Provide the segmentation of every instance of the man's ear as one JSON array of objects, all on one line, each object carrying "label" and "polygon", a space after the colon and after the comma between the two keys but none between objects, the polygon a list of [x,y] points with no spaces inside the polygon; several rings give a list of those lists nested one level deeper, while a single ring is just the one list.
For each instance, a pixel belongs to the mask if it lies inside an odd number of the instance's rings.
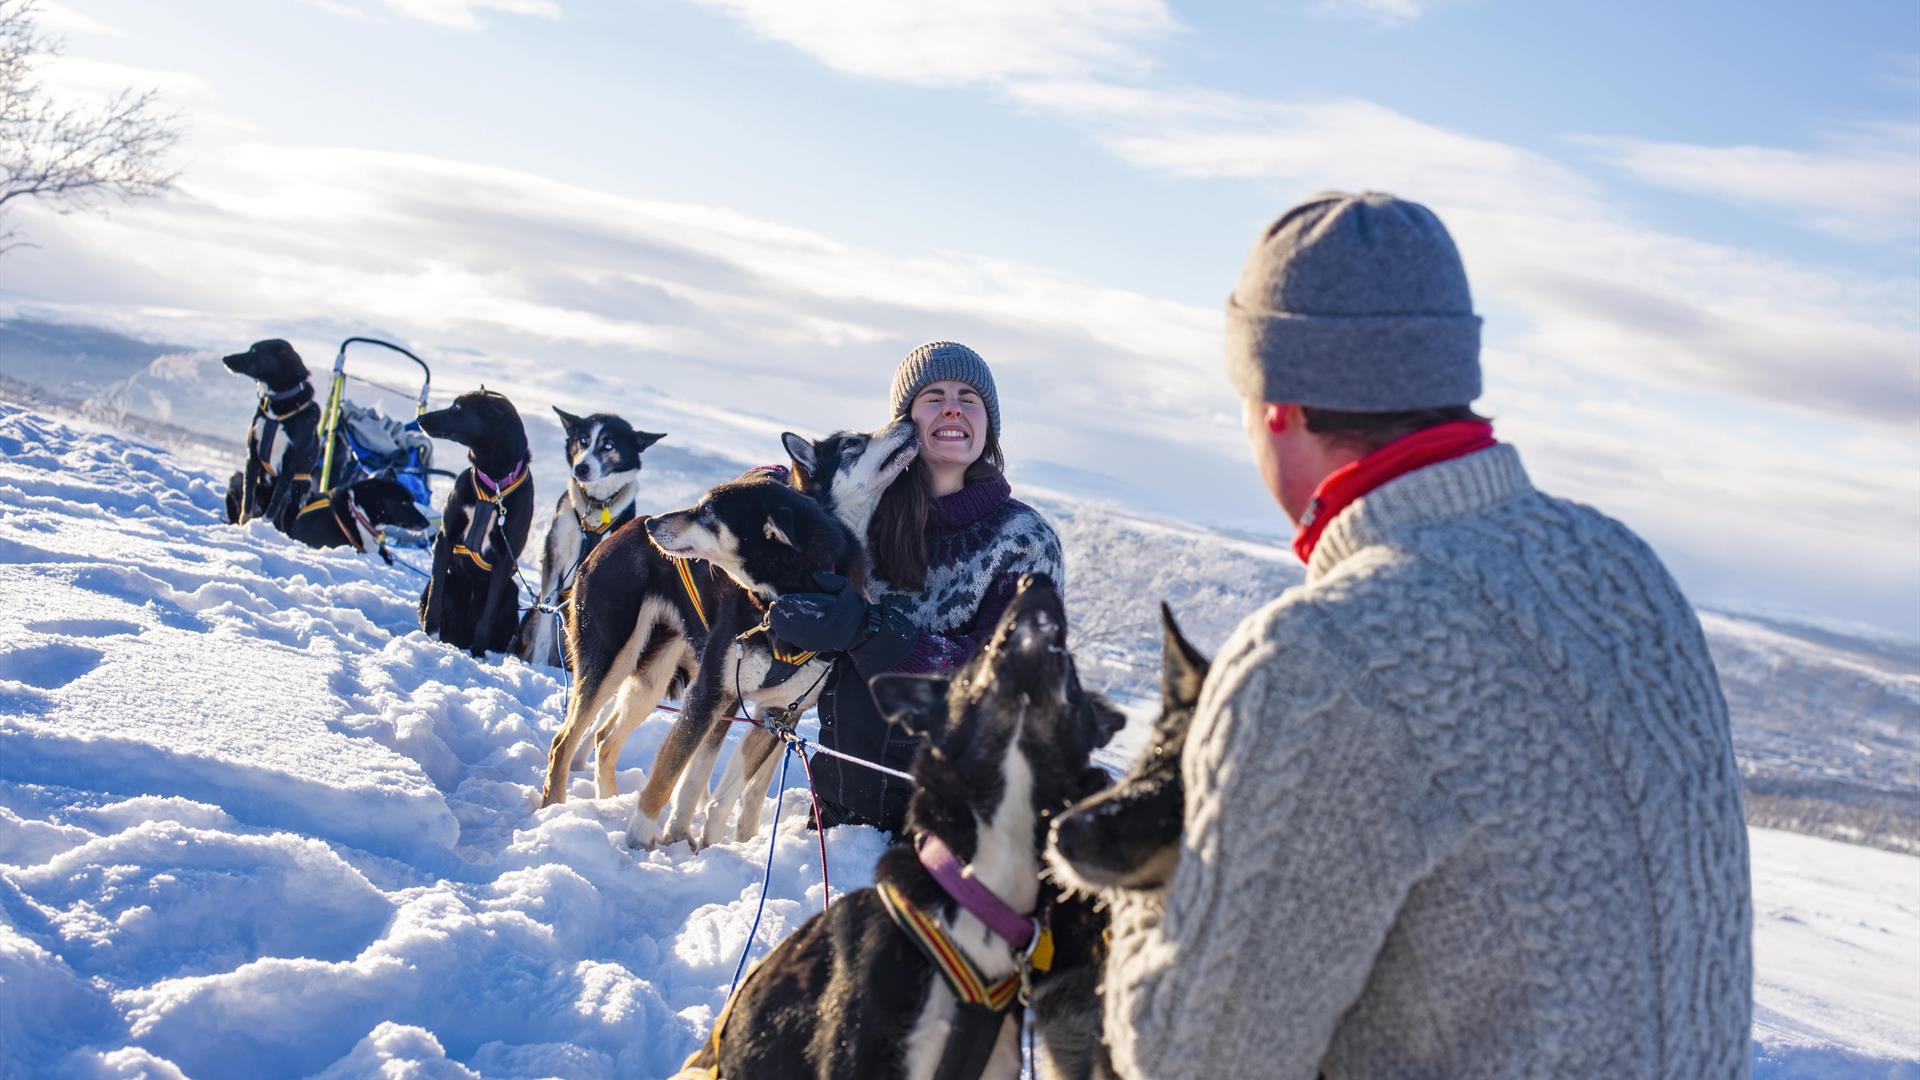
[{"label": "man's ear", "polygon": [[637,452],[642,452],[660,440],[666,437],[666,433],[652,433],[636,430],[635,434],[637,442]]},{"label": "man's ear", "polygon": [[798,546],[792,538],[795,528],[795,515],[790,507],[778,506],[771,510],[764,525],[764,533],[768,538],[797,550]]},{"label": "man's ear", "polygon": [[1282,434],[1286,432],[1290,424],[1294,422],[1293,417],[1298,407],[1285,404],[1266,403],[1262,406],[1264,426],[1270,434]]},{"label": "man's ear", "polygon": [[869,687],[885,719],[909,734],[924,736],[936,742],[945,731],[948,715],[947,699],[950,681],[945,677],[888,673],[874,676],[869,682]]},{"label": "man's ear", "polygon": [[797,470],[810,478],[817,472],[817,463],[812,443],[793,432],[783,432],[781,438],[783,446],[789,454]]}]

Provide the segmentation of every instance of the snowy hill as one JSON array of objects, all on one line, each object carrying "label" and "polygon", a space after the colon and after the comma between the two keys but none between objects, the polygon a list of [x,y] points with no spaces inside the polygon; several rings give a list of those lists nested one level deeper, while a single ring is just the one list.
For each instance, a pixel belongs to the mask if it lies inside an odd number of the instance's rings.
[{"label": "snowy hill", "polygon": [[[427,640],[414,626],[418,578],[348,552],[310,552],[263,527],[220,524],[220,476],[145,443],[0,404],[0,699],[0,1075],[367,1076],[408,1061],[440,1076],[662,1076],[678,1065],[721,1002],[752,921],[767,841],[637,855],[622,843],[627,799],[597,804],[582,773],[568,806],[533,810],[540,767],[562,709],[559,673],[500,658],[481,663]],[[1756,1071],[1761,1077],[1911,1075],[1920,1067],[1920,926],[1917,857],[1762,829],[1754,830],[1757,931]],[[1121,691],[1142,686],[1156,655],[1145,601],[1167,594],[1209,648],[1247,608],[1298,576],[1276,549],[1061,498],[1039,498],[1067,537],[1084,666]],[[1815,647],[1805,631],[1731,619],[1713,629],[1734,698],[1787,670],[1826,713],[1821,732],[1765,729],[1775,768],[1911,793],[1915,734],[1912,685],[1897,642],[1878,660],[1843,640]],[[772,446],[777,424],[654,397],[642,425],[675,433],[648,456],[648,502],[670,507],[755,458],[730,448]],[[798,926],[822,901],[817,849],[803,828],[797,770],[785,796],[760,947]],[[869,829],[838,829],[828,842],[835,891],[865,884],[882,838]],[[489,379],[521,401],[538,447],[558,446],[543,390]],[[628,742],[621,788],[634,790],[666,724],[656,716]],[[535,460],[543,504],[559,493],[551,454]],[[1726,664],[1722,641],[1742,634],[1741,665]]]},{"label": "snowy hill", "polygon": [[[1920,854],[1920,642],[1804,618],[1707,611],[1702,618],[1726,690],[1753,823]],[[1023,461],[1018,443],[1009,446],[1015,488],[1054,519],[1067,550],[1077,646],[1092,684],[1128,697],[1148,694],[1157,676],[1158,628],[1152,601],[1167,599],[1194,641],[1212,651],[1242,615],[1300,580],[1300,566],[1282,538],[1234,535],[1143,515],[1102,497],[1111,485],[1097,473]],[[217,352],[144,342],[126,334],[16,315],[0,320],[0,393],[160,442],[194,465],[218,472],[234,467],[254,387],[220,367]],[[436,403],[482,383],[510,394],[528,424],[543,517],[560,490],[559,427],[548,406],[584,413],[610,408],[669,438],[647,452],[642,509],[683,507],[709,485],[781,456],[775,437],[788,423],[667,394],[638,377],[614,378],[575,363],[532,364],[463,350],[431,349]],[[385,334],[379,326],[295,324],[270,331],[293,337],[316,372],[329,366],[332,342],[351,333]],[[349,371],[410,395],[418,372],[377,349],[350,357]],[[408,397],[350,382],[354,400],[406,412]],[[255,327],[232,327],[230,339],[239,343],[269,332]]]}]

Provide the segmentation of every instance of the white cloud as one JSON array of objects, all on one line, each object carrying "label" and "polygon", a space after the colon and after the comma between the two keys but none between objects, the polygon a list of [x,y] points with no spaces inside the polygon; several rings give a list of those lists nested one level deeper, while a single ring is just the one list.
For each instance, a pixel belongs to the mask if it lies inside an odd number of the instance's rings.
[{"label": "white cloud", "polygon": [[124,36],[119,29],[63,4],[42,0],[34,9],[34,19],[42,31],[58,34],[79,34],[108,37],[119,37]]},{"label": "white cloud", "polygon": [[[487,13],[559,19],[563,11],[557,0],[369,0],[398,16],[456,29],[477,30],[485,25],[482,16]],[[356,18],[372,18],[372,13],[364,7],[341,0],[307,0],[312,6],[332,14]]]},{"label": "white cloud", "polygon": [[1417,19],[1434,6],[1435,0],[1319,0],[1317,10],[1324,14],[1362,18],[1389,27],[1396,27]]},{"label": "white cloud", "polygon": [[[368,329],[415,344],[431,357],[478,351],[473,378],[534,381],[644,416],[652,390],[810,432],[876,422],[891,366],[916,342],[944,336],[973,343],[995,364],[1014,464],[1052,462],[1123,478],[1135,506],[1186,517],[1277,525],[1246,464],[1233,395],[1220,372],[1221,312],[1077,280],[1042,267],[966,252],[883,253],[717,207],[623,197],[512,170],[385,152],[254,145],[202,163],[175,199],[126,207],[111,219],[26,212],[24,223],[42,247],[9,255],[12,302],[30,311],[36,295],[59,302],[64,318],[117,325],[155,339],[216,347],[272,335],[325,341]],[[1470,253],[1482,292],[1544,326],[1487,352],[1490,393],[1483,402],[1549,490],[1593,501],[1643,531],[1694,580],[1726,587],[1763,580],[1782,564],[1816,567],[1763,593],[1824,610],[1816,588],[1909,596],[1919,454],[1911,425],[1851,423],[1859,405],[1845,356],[1865,349],[1843,325],[1823,339],[1796,301],[1835,319],[1853,303],[1870,313],[1887,298],[1820,294],[1817,276],[1799,280],[1614,224],[1591,236],[1547,229],[1530,248],[1508,235],[1540,220],[1494,221],[1485,207],[1443,208]],[[1809,419],[1775,405],[1745,407],[1728,395],[1740,372],[1672,373],[1743,348],[1772,357],[1770,337],[1791,332],[1790,348],[1838,358],[1829,377],[1846,402]],[[1666,266],[1686,256],[1674,277],[1722,278],[1753,310],[1698,327],[1699,305],[1682,297],[1667,311],[1661,280],[1633,294],[1609,265]],[[1706,391],[1653,393],[1654,381]]]},{"label": "white cloud", "polygon": [[157,89],[169,95],[203,97],[208,95],[210,86],[206,80],[196,75],[178,71],[141,67],[62,55],[50,58],[39,65],[37,72],[46,88],[57,95],[93,98],[109,96],[130,88],[136,90]]},{"label": "white cloud", "polygon": [[1856,127],[1827,137],[1817,150],[1796,150],[1752,145],[1706,146],[1615,137],[1578,137],[1573,141],[1596,151],[1606,162],[1643,182],[1668,189],[1719,198],[1747,206],[1784,210],[1811,227],[1850,239],[1871,242],[1905,242],[1920,238],[1920,123],[1882,123]]},{"label": "white cloud", "polygon": [[1447,221],[1468,265],[1478,304],[1508,317],[1491,320],[1487,335],[1577,367],[1670,387],[1707,390],[1844,418],[1903,424],[1920,414],[1920,279],[1873,279],[1650,229],[1622,213],[1590,178],[1542,154],[1438,127],[1365,101],[1265,102],[1205,91],[1138,89],[1096,82],[1057,82],[1014,87],[1013,98],[1077,124],[1128,163],[1172,176],[1260,181],[1276,188],[1275,210],[1320,189],[1387,190],[1429,204]]},{"label": "white cloud", "polygon": [[147,308],[192,313],[180,330],[160,325],[150,332],[173,341],[197,341],[207,325],[244,322],[273,337],[273,325],[320,321],[381,327],[434,347],[465,346],[505,360],[535,360],[542,370],[630,375],[691,400],[709,400],[718,386],[740,396],[733,406],[813,426],[872,425],[893,363],[920,341],[949,336],[973,344],[993,361],[1007,407],[1011,448],[1034,459],[1110,461],[1116,472],[1176,490],[1167,470],[1213,460],[1212,484],[1232,483],[1241,448],[1219,362],[1220,312],[1083,282],[1040,267],[965,252],[881,253],[716,207],[625,198],[515,171],[401,154],[255,145],[204,163],[182,181],[181,198],[127,207],[110,220],[34,215],[22,221],[42,249],[10,255],[38,295],[113,311],[129,297]]},{"label": "white cloud", "polygon": [[897,0],[696,0],[741,20],[758,36],[798,48],[831,67],[850,74],[926,85],[960,85],[1042,77],[1071,77],[1103,73],[1139,73],[1152,65],[1143,45],[1180,28],[1164,0],[982,0],[961,4],[910,3]]}]

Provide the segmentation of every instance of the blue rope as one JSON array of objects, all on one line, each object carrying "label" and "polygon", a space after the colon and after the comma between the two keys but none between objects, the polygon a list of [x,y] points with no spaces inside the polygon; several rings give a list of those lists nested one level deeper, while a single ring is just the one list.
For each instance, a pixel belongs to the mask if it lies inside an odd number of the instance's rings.
[{"label": "blue rope", "polygon": [[393,554],[389,551],[393,563],[421,577],[431,580],[431,576],[429,572],[422,570]]},{"label": "blue rope", "polygon": [[732,997],[746,966],[762,917],[770,886],[771,872],[778,835],[778,826],[788,770],[794,750],[789,743],[783,752],[779,779],[776,785],[776,806],[773,818],[769,847],[756,914],[729,989],[728,1000]]}]

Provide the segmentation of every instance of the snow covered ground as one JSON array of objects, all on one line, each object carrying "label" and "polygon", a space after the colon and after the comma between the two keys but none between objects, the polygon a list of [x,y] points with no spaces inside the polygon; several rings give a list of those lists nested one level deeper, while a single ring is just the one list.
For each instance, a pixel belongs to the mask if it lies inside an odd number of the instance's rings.
[{"label": "snow covered ground", "polygon": [[[628,800],[598,804],[580,773],[569,805],[536,812],[535,789],[565,689],[556,672],[498,658],[481,663],[429,641],[415,629],[417,577],[348,552],[310,552],[263,527],[220,524],[221,477],[136,440],[0,404],[0,797],[0,1076],[663,1076],[679,1064],[720,1004],[752,923],[768,841],[637,855],[622,843]],[[1756,828],[1757,1076],[1920,1076],[1920,856]],[[1046,502],[1086,566],[1127,553],[1142,567],[1128,599],[1175,591],[1210,647],[1241,606],[1231,588],[1268,589],[1294,572],[1259,548],[1054,498]],[[648,453],[648,504],[666,507],[743,462],[722,447],[773,443],[771,423],[685,409],[671,441]],[[797,768],[783,798],[761,948],[819,910],[819,851],[804,828]],[[1082,657],[1124,690],[1138,683],[1142,627],[1109,587],[1089,578],[1075,595],[1090,612]],[[1901,712],[1902,675],[1876,669],[1874,686],[1892,686],[1858,769],[1883,789],[1913,788],[1913,712]],[[869,829],[841,828],[827,842],[835,891],[865,884],[883,839]],[[1236,585],[1187,581],[1153,543],[1235,563]],[[666,725],[656,716],[628,742],[621,787],[632,792]],[[546,504],[557,494],[549,454],[536,477]]]}]

